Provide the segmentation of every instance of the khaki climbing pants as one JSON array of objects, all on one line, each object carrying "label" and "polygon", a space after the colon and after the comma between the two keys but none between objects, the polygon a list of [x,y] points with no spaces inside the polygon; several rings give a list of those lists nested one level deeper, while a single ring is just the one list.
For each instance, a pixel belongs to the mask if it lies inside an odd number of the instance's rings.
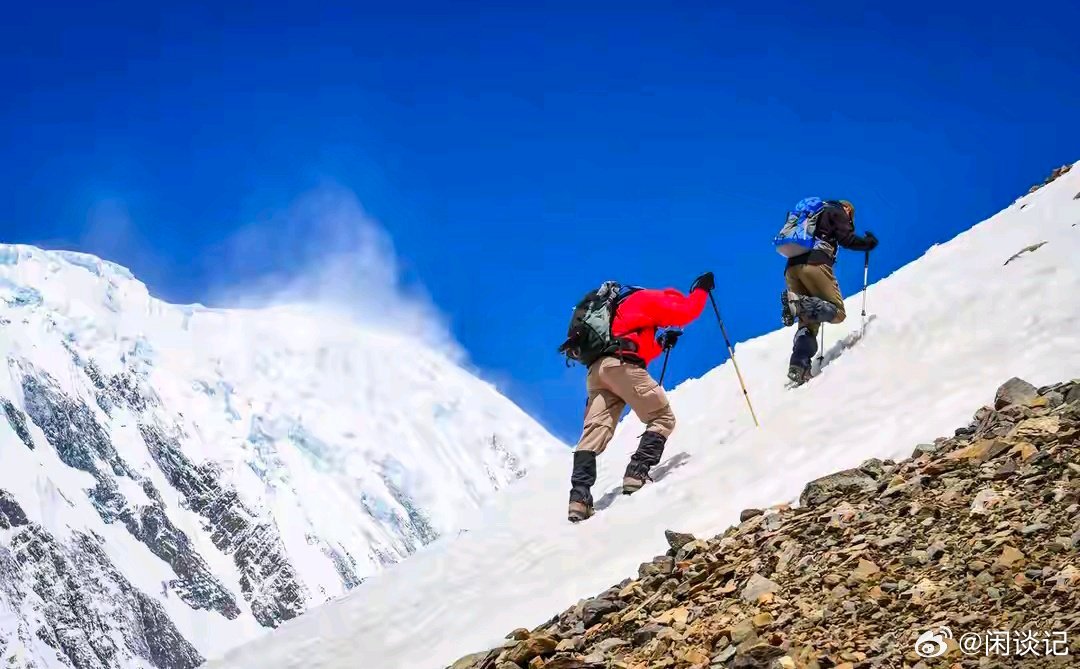
[{"label": "khaki climbing pants", "polygon": [[603,357],[589,368],[586,383],[588,397],[582,434],[575,450],[602,453],[610,441],[622,412],[627,404],[649,431],[668,437],[674,429],[676,421],[664,390],[651,376],[645,368],[610,357]]},{"label": "khaki climbing pants", "polygon": [[[785,273],[785,278],[788,290],[799,295],[817,297],[835,305],[838,314],[829,322],[836,324],[843,322],[846,317],[843,298],[832,267],[828,265],[816,265],[805,264],[789,267]],[[799,327],[807,327],[814,336],[819,332],[819,322],[804,323],[800,320]]]}]

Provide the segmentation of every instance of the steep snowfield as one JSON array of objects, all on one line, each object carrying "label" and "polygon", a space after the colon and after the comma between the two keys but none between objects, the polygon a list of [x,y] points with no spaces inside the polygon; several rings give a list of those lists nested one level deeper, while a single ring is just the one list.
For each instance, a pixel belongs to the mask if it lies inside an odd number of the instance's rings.
[{"label": "steep snowfield", "polygon": [[[577,526],[565,522],[569,456],[537,471],[473,523],[469,534],[381,573],[349,596],[327,605],[208,665],[214,669],[343,669],[362,666],[383,669],[440,669],[463,655],[493,647],[514,627],[535,627],[584,596],[592,596],[633,573],[640,562],[667,549],[663,533],[668,528],[710,536],[737,522],[740,509],[796,500],[805,482],[870,458],[907,456],[915,444],[934,438],[969,419],[975,408],[988,402],[1000,380],[1016,374],[1038,385],[1080,375],[1080,199],[1080,169],[1072,172],[869,287],[866,336],[848,349],[837,341],[859,337],[861,292],[847,297],[848,321],[828,328],[824,373],[797,391],[782,388],[793,327],[736,345],[736,356],[762,427],[753,425],[730,361],[670,393],[679,423],[665,453],[662,478],[631,497],[619,497],[597,516]],[[596,500],[617,487],[642,425],[629,417],[600,461]],[[691,329],[690,337],[720,336],[709,311]],[[1045,240],[1046,244],[1003,265],[1016,251]],[[848,252],[840,262],[861,262],[859,255]]]},{"label": "steep snowfield", "polygon": [[[399,335],[370,331],[297,307],[239,311],[168,305],[156,299],[125,268],[82,254],[0,244],[0,351],[7,362],[0,374],[0,503],[5,490],[18,523],[0,521],[0,660],[40,667],[85,666],[188,666],[196,655],[213,656],[359,584],[361,580],[461,527],[462,514],[485,504],[563,446],[509,400],[444,356]],[[157,650],[153,645],[178,634],[184,639]],[[73,596],[85,610],[65,604]]]}]

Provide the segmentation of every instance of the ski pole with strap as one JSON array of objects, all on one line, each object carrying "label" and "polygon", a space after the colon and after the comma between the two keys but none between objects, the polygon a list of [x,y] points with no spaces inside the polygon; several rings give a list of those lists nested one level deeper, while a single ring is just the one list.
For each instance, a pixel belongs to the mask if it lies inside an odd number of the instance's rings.
[{"label": "ski pole with strap", "polygon": [[737,364],[732,346],[729,339],[721,316],[718,307],[711,290],[709,290],[708,295],[719,324],[722,334],[739,381],[745,399],[747,403],[755,425],[759,427],[759,424],[755,414],[744,382]]}]

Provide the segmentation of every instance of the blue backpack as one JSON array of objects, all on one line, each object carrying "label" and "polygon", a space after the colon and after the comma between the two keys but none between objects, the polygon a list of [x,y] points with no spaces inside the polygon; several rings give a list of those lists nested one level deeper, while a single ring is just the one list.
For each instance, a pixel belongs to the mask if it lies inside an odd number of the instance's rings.
[{"label": "blue backpack", "polygon": [[820,197],[808,197],[803,199],[798,203],[793,211],[788,212],[785,224],[773,239],[774,246],[778,253],[788,258],[800,256],[811,251],[816,245],[815,231],[817,219],[826,204]]}]

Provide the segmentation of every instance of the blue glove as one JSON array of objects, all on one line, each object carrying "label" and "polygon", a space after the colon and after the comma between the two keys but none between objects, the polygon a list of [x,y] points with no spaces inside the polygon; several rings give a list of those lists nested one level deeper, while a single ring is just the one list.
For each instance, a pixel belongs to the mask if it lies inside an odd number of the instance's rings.
[{"label": "blue glove", "polygon": [[665,350],[667,350],[674,347],[679,337],[683,334],[683,330],[681,328],[671,327],[673,328],[658,329],[656,335],[656,342]]}]

